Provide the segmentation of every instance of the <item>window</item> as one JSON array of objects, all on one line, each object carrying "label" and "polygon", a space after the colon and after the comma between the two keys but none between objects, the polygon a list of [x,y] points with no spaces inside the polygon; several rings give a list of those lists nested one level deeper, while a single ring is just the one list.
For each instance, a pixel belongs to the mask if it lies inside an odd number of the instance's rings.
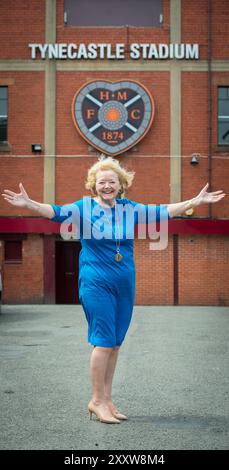
[{"label": "window", "polygon": [[162,0],[82,0],[65,0],[64,11],[64,22],[66,26],[137,26],[160,27],[163,21]]},{"label": "window", "polygon": [[22,263],[22,241],[5,241],[5,263]]},{"label": "window", "polygon": [[229,145],[229,86],[225,87],[219,87],[218,90],[218,145]]},{"label": "window", "polygon": [[7,142],[7,131],[8,111],[8,87],[5,87],[1,86],[0,89],[0,142],[4,142],[3,143]]}]

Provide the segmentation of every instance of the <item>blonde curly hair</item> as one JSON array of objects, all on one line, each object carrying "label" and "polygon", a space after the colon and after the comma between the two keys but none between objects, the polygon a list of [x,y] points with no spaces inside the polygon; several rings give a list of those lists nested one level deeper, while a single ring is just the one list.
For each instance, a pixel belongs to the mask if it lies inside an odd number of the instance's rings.
[{"label": "blonde curly hair", "polygon": [[86,182],[85,187],[91,191],[94,197],[96,194],[96,176],[99,171],[110,170],[114,171],[118,176],[121,187],[118,196],[120,198],[124,197],[127,190],[132,184],[134,178],[135,172],[131,171],[127,171],[125,168],[120,165],[119,161],[111,157],[106,157],[105,155],[101,154],[97,162],[89,168]]}]

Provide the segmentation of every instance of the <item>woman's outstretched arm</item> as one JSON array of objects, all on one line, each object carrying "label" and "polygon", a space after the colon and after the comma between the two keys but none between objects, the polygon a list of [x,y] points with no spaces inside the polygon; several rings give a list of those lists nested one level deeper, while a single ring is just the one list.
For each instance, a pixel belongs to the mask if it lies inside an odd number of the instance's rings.
[{"label": "woman's outstretched arm", "polygon": [[191,199],[182,202],[169,204],[167,205],[168,211],[170,217],[174,217],[182,214],[186,211],[194,207],[196,207],[202,204],[209,203],[214,203],[219,201],[224,198],[226,194],[221,190],[220,190],[213,192],[207,192],[207,191],[209,184],[207,183],[205,187],[201,190],[199,194]]},{"label": "woman's outstretched arm", "polygon": [[45,217],[50,219],[54,217],[55,215],[54,211],[51,205],[37,202],[30,199],[22,184],[23,183],[19,183],[20,193],[16,193],[7,189],[5,190],[4,191],[2,195],[5,200],[11,204],[18,207],[24,207],[30,209],[35,212],[39,214],[40,216]]}]

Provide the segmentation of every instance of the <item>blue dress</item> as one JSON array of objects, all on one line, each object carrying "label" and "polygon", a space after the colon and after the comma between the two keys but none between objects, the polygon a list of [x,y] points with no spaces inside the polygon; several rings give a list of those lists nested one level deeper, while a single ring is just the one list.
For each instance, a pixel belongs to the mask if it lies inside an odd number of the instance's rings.
[{"label": "blue dress", "polygon": [[[69,223],[73,222],[78,228],[78,234],[82,247],[79,258],[79,299],[85,313],[88,324],[88,342],[95,346],[110,347],[117,347],[122,344],[131,321],[135,294],[135,267],[133,250],[134,228],[136,224],[148,222],[148,207],[153,208],[156,220],[168,218],[167,206],[149,206],[137,203],[128,199],[116,199],[116,208],[104,208],[91,197],[85,197],[69,205],[64,206],[52,205],[55,215],[51,220],[59,222]],[[120,262],[115,261],[116,249],[120,247],[122,258]]]}]

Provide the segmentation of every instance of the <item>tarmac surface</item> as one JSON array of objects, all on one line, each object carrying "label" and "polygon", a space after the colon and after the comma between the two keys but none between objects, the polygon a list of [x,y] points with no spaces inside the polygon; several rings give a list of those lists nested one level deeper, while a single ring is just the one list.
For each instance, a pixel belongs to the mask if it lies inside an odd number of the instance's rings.
[{"label": "tarmac surface", "polygon": [[0,449],[136,450],[154,450],[219,449],[224,450],[229,448],[229,309],[225,307],[135,307],[131,326],[121,350],[114,382],[113,400],[120,410],[129,416],[127,421],[112,425],[101,423],[95,419],[90,422],[87,407],[91,392],[89,372],[89,359],[92,348],[87,342],[87,325],[81,306],[68,305],[3,305],[0,317],[0,412],[1,416]]}]

